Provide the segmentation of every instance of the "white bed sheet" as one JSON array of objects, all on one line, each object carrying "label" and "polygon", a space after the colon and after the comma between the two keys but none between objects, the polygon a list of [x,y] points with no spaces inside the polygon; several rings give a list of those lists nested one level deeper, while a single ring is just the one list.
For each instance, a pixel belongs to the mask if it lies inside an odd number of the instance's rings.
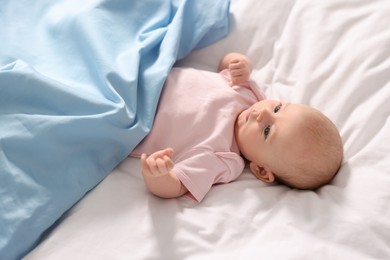
[{"label": "white bed sheet", "polygon": [[390,101],[390,2],[386,0],[327,0],[274,1],[256,0],[233,0],[231,6],[233,30],[227,38],[213,45],[195,52],[177,65],[215,70],[219,60],[225,53],[232,51],[243,52],[253,59],[255,67],[253,79],[265,88],[268,97],[309,104],[321,110],[333,120],[340,130],[344,142],[345,156],[342,168],[331,184],[316,191],[296,191],[283,186],[265,185],[258,181],[246,169],[238,180],[229,184],[214,186],[200,205],[187,197],[171,200],[163,200],[150,195],[144,187],[137,158],[128,158],[112,172],[109,176],[74,207],[26,259],[209,259],[390,259]]}]

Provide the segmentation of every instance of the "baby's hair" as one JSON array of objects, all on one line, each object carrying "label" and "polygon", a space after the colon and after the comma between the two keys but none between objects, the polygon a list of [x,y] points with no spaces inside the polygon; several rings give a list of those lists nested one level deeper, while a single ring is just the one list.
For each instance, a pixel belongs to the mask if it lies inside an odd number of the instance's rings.
[{"label": "baby's hair", "polygon": [[280,182],[293,188],[302,189],[316,189],[330,182],[336,174],[340,168],[343,156],[343,147],[340,135],[336,127],[331,120],[319,111],[309,107],[309,112],[305,119],[302,129],[304,136],[304,140],[307,144],[304,149],[300,154],[301,156],[295,159],[293,163],[289,162],[281,162],[282,165],[286,165],[288,167],[278,167],[280,171],[275,171],[276,179]]}]

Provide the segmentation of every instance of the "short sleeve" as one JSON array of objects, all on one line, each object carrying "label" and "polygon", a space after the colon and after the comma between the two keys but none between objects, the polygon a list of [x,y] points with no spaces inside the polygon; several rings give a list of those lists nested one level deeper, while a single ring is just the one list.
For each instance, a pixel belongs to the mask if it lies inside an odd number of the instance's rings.
[{"label": "short sleeve", "polygon": [[210,189],[213,184],[220,183],[227,183],[232,181],[238,177],[242,173],[244,166],[244,161],[238,154],[231,152],[224,152],[218,153],[204,149],[192,149],[181,156],[172,171],[176,174],[183,184],[197,201],[200,202]]}]

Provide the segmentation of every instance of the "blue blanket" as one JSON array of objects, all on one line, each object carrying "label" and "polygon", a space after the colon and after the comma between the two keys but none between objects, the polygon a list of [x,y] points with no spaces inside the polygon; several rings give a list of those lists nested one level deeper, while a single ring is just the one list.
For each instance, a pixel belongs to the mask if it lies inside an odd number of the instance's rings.
[{"label": "blue blanket", "polygon": [[0,260],[19,259],[35,246],[43,232],[48,228],[66,211],[102,180],[141,141],[151,128],[160,93],[165,79],[175,61],[182,58],[195,48],[203,47],[226,35],[228,30],[228,0],[91,0],[87,1],[71,0],[4,0],[0,6],[0,185]]}]

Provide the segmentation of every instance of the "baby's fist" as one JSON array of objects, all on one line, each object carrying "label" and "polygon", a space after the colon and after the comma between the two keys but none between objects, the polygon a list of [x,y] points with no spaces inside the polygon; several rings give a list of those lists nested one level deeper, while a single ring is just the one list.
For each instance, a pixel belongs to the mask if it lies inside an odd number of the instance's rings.
[{"label": "baby's fist", "polygon": [[148,175],[157,176],[155,177],[160,176],[168,174],[171,169],[173,168],[174,164],[171,158],[171,157],[173,153],[173,149],[169,148],[166,148],[166,149],[158,151],[149,156],[148,157],[145,153],[141,155],[141,165],[143,173]]},{"label": "baby's fist", "polygon": [[249,80],[252,69],[252,65],[251,64],[245,57],[240,57],[231,61],[229,65],[229,70],[231,77],[232,85],[236,85],[242,83],[243,83]]}]

